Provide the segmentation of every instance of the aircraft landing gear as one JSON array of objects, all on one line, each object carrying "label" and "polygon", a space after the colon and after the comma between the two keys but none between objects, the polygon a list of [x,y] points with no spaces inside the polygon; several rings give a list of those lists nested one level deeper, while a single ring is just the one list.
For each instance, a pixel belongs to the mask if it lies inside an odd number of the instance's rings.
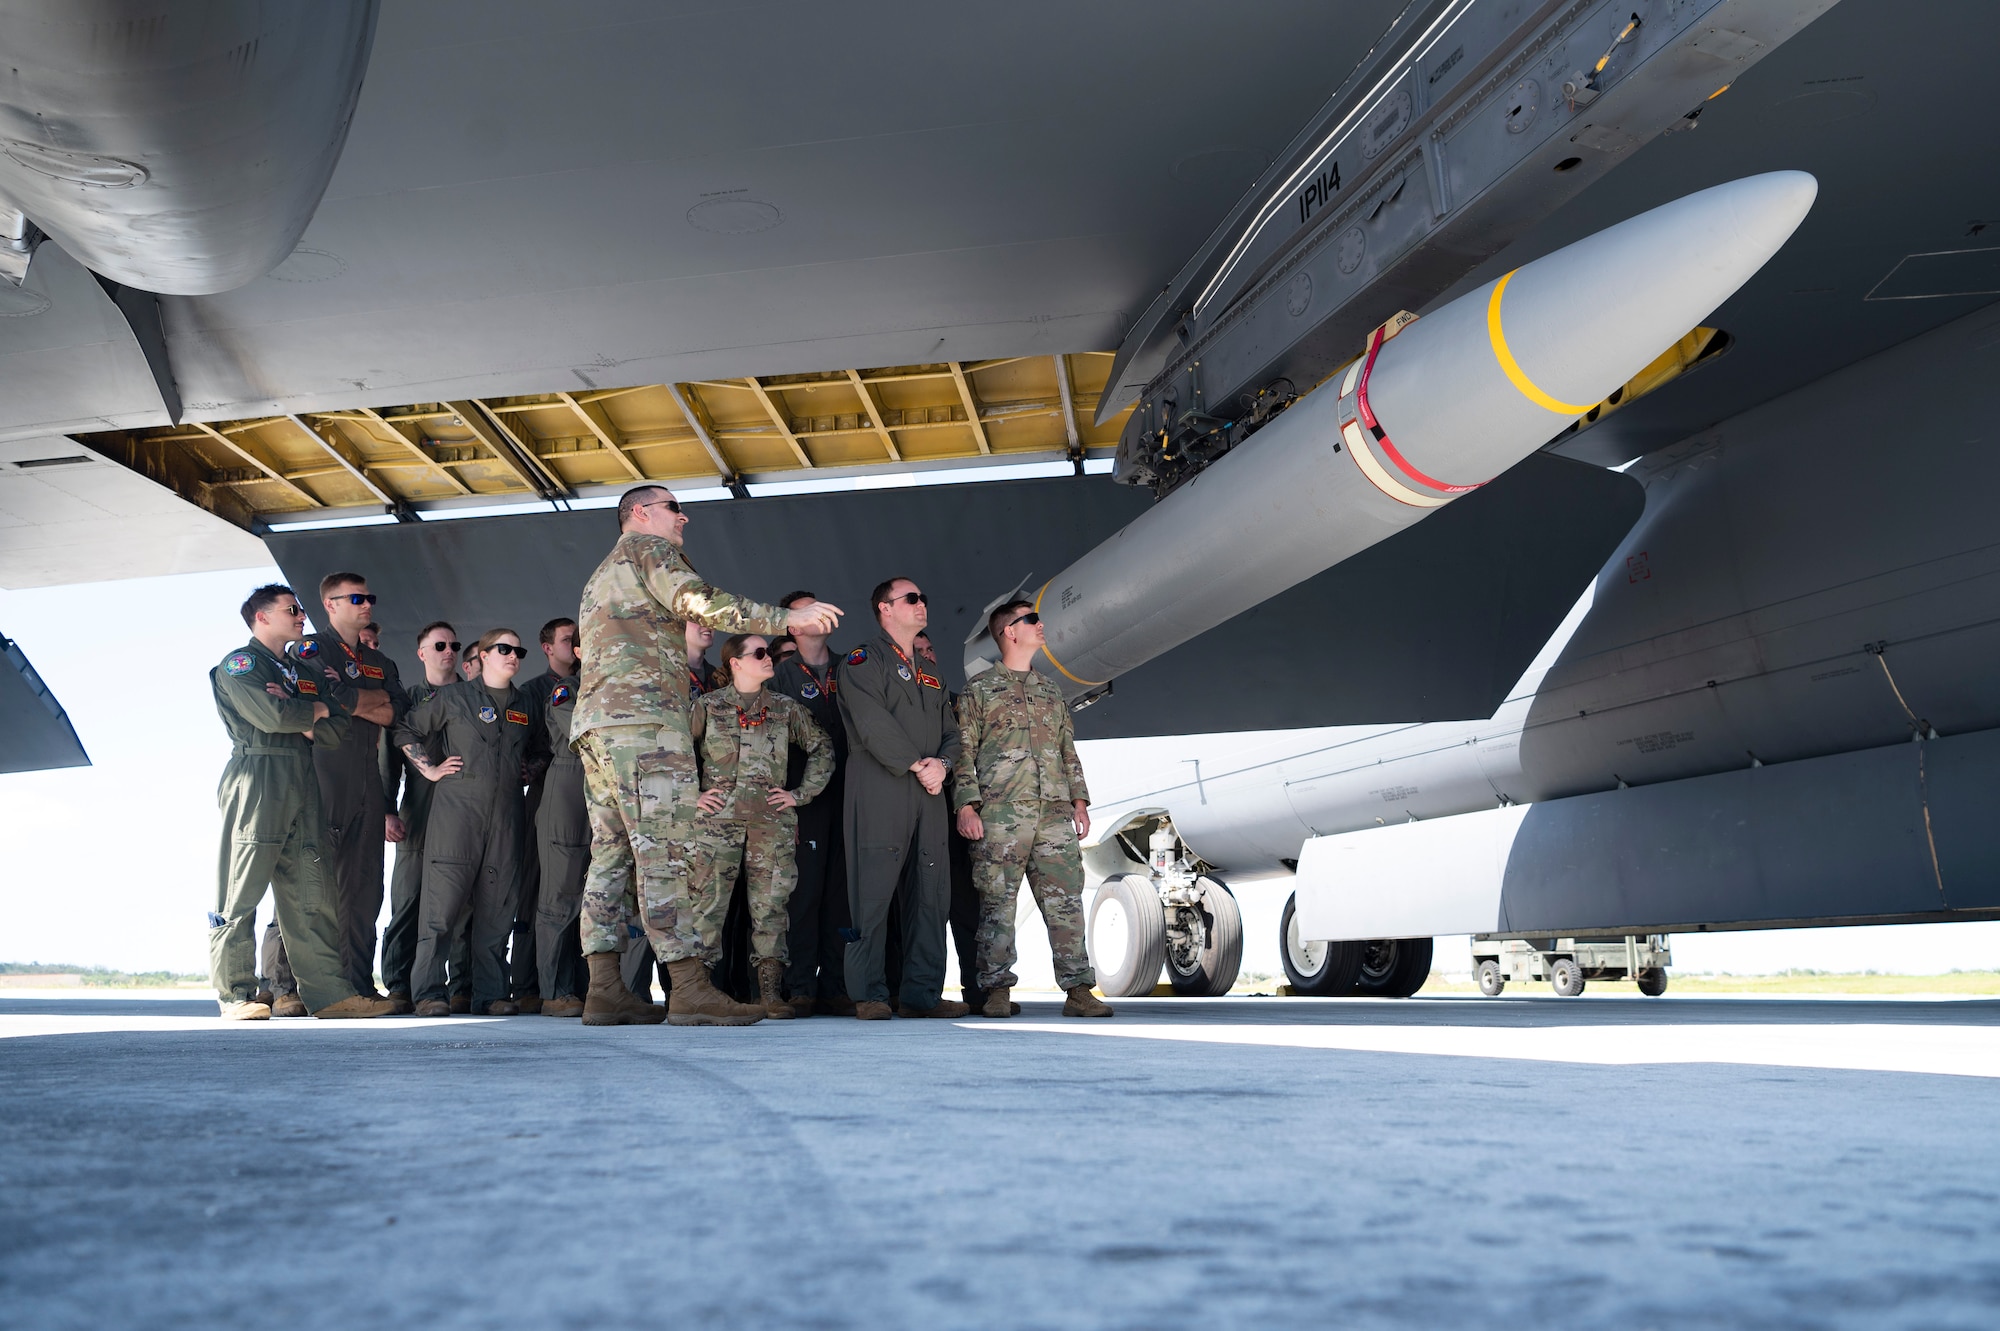
[{"label": "aircraft landing gear", "polygon": [[1305,939],[1297,926],[1295,893],[1286,903],[1280,921],[1280,955],[1292,992],[1296,995],[1408,998],[1416,993],[1428,979],[1433,957],[1433,940],[1426,938],[1340,942]]},{"label": "aircraft landing gear", "polygon": [[1149,837],[1149,874],[1125,874],[1105,879],[1098,887],[1087,925],[1088,948],[1100,989],[1108,998],[1152,995],[1164,969],[1175,993],[1189,998],[1226,995],[1237,979],[1241,963],[1242,925],[1239,907],[1225,883],[1198,873],[1169,822],[1161,820]]}]

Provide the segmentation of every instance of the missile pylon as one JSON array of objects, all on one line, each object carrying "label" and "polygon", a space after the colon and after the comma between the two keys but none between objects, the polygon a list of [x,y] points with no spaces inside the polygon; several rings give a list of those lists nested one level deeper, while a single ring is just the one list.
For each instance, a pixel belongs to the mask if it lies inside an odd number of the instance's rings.
[{"label": "missile pylon", "polygon": [[[1420,521],[1531,455],[1697,325],[1762,267],[1801,224],[1818,191],[1812,175],[1788,170],[1739,179],[1670,202],[1517,268],[1394,332],[1378,329],[1359,359],[1031,594],[1048,642],[1037,662],[1075,702],[1136,667]],[[966,643],[967,675],[988,668],[995,650],[980,628]]]}]

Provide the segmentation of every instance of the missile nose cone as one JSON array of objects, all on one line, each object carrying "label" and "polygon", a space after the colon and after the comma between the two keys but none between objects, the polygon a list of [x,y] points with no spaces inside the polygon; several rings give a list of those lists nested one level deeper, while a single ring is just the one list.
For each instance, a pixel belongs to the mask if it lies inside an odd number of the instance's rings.
[{"label": "missile nose cone", "polygon": [[1395,430],[1399,409],[1408,410],[1412,437],[1451,443],[1432,457],[1436,474],[1457,482],[1481,482],[1518,461],[1527,440],[1544,441],[1634,375],[1719,306],[1771,258],[1803,220],[1817,193],[1817,181],[1805,172],[1780,171],[1733,181],[1675,200],[1537,259],[1421,319],[1399,337],[1377,374],[1376,409]]}]

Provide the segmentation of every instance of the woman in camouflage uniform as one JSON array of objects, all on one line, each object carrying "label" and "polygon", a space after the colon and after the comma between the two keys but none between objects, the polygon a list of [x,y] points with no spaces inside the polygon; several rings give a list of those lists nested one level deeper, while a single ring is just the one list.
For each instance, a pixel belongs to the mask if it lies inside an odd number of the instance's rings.
[{"label": "woman in camouflage uniform", "polygon": [[[695,698],[691,719],[701,783],[694,869],[709,899],[726,903],[740,869],[745,871],[753,956],[759,981],[759,1000],[768,1017],[782,1019],[796,1015],[781,993],[788,925],[787,908],[795,883],[796,809],[820,794],[832,777],[833,743],[800,702],[764,689],[774,670],[765,639],[755,635],[734,635],[723,645],[721,668],[730,673],[730,686]],[[797,789],[784,787],[789,749],[795,745],[809,756]]]}]

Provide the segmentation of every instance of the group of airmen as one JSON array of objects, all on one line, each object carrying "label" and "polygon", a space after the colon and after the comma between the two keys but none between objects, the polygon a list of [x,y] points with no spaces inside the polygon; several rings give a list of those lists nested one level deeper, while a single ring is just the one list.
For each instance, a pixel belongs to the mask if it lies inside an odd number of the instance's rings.
[{"label": "group of airmen", "polygon": [[[1061,691],[1030,667],[1044,635],[1032,603],[1015,599],[991,612],[987,626],[1001,659],[952,696],[937,673],[925,594],[909,577],[889,577],[871,595],[875,634],[841,655],[828,642],[845,612],[801,590],[772,605],[714,588],[695,572],[681,546],[689,516],[667,488],[643,485],[620,498],[618,540],[584,587],[577,618],[550,620],[531,649],[513,629],[495,628],[466,645],[449,622],[428,624],[414,645],[425,677],[407,685],[381,646],[365,577],[342,571],[320,581],[323,633],[307,633],[306,609],[287,586],[258,587],[240,608],[252,638],[210,672],[215,701],[233,748],[218,791],[223,823],[216,909],[209,915],[211,972],[224,1018],[540,1015],[598,1024],[740,1025],[819,1014],[883,1019],[1016,1015],[1014,909],[1024,877],[1046,923],[1065,1016],[1108,1017],[1087,956],[1081,898],[1089,797]],[[396,849],[377,991],[375,965],[386,846]],[[964,1001],[944,997],[947,926],[955,935]],[[267,890],[275,902],[259,975],[255,917]],[[546,671],[521,681],[530,651],[543,655]],[[705,655],[716,633],[728,634],[713,666]],[[667,1003],[651,1000],[655,966]]]}]

